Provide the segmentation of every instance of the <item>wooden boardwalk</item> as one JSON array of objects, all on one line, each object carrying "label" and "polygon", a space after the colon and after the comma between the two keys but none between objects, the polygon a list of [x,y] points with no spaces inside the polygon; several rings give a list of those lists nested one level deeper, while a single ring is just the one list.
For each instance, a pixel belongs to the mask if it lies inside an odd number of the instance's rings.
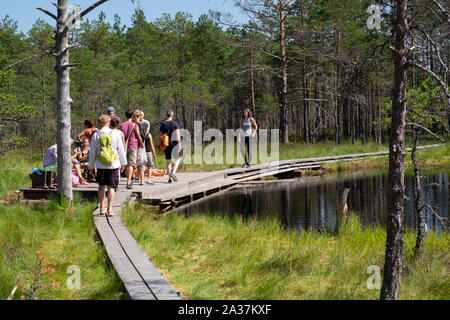
[{"label": "wooden boardwalk", "polygon": [[136,300],[177,300],[181,299],[179,294],[174,291],[161,274],[155,267],[136,241],[129,232],[120,216],[121,209],[124,205],[132,196],[132,192],[126,191],[122,191],[117,193],[114,203],[114,208],[117,216],[110,218],[99,214],[99,208],[94,213],[94,220],[96,227],[106,249],[109,258],[122,281],[131,299]]},{"label": "wooden boardwalk", "polygon": [[[213,172],[189,173],[178,173],[179,183],[168,184],[167,178],[156,178],[152,180],[154,184],[141,186],[136,183],[133,190],[126,190],[124,178],[116,195],[114,206],[117,217],[109,218],[99,215],[99,208],[94,213],[94,221],[99,234],[105,246],[109,258],[132,299],[137,300],[181,300],[180,294],[174,291],[131,235],[120,216],[121,209],[129,199],[139,199],[148,204],[158,206],[163,212],[182,207],[213,194],[230,188],[240,183],[247,183],[268,176],[274,176],[305,169],[316,169],[327,163],[355,161],[371,157],[387,156],[389,152],[371,153],[304,159],[288,160],[257,165],[245,169],[237,168],[229,169]],[[55,190],[22,189],[24,199],[40,199],[49,197]],[[97,191],[97,184],[93,184],[74,189],[90,199],[96,199]],[[420,149],[435,147],[439,145],[420,147]]]}]

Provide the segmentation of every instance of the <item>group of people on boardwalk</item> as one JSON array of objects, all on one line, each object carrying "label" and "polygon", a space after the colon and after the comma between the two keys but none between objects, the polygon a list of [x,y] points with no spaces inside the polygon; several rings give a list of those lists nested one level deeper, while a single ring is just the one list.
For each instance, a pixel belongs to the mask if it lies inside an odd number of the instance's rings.
[{"label": "group of people on boardwalk", "polygon": [[[144,119],[144,113],[139,110],[129,110],[125,112],[126,122],[116,116],[114,107],[109,107],[106,114],[99,117],[97,129],[92,120],[85,120],[85,129],[77,135],[78,147],[72,152],[72,161],[73,177],[78,179],[78,184],[86,184],[95,180],[99,185],[98,195],[100,204],[100,211],[102,215],[114,216],[113,207],[114,195],[118,188],[121,174],[125,174],[127,181],[126,186],[129,190],[133,189],[133,182],[136,175],[140,178],[140,185],[152,184],[152,176],[160,177],[169,176],[168,184],[178,182],[177,171],[183,160],[182,151],[181,137],[178,123],[174,119],[174,112],[170,110],[166,112],[166,119],[160,123],[158,146],[159,150],[164,153],[166,161],[166,170],[159,170],[155,168],[154,161],[157,157],[153,139],[150,129],[150,122]],[[242,134],[238,136],[238,141],[243,147],[244,167],[249,167],[252,161],[250,143],[250,139],[255,136],[258,127],[249,109],[245,109],[243,113],[243,119],[241,124]],[[48,149],[44,159],[44,170],[56,172],[57,162],[57,144]],[[108,202],[105,206],[106,193],[108,189]],[[145,182],[146,171],[148,175],[147,182]]]},{"label": "group of people on boardwalk", "polygon": [[[99,187],[98,193],[100,206],[100,215],[114,216],[113,207],[114,196],[119,184],[120,172],[125,170],[127,179],[127,189],[133,189],[134,167],[138,168],[141,185],[144,185],[145,172],[148,167],[148,178],[147,183],[152,184],[151,179],[154,168],[154,160],[157,156],[155,150],[152,136],[150,132],[150,123],[144,119],[144,114],[141,110],[129,111],[124,112],[127,120],[119,124],[119,120],[107,115],[99,117],[100,130],[93,135],[89,152],[93,155],[89,160],[89,168],[92,174],[97,176]],[[169,183],[177,182],[176,171],[181,161],[179,157],[175,160],[175,164],[172,168],[172,152],[175,147],[181,153],[181,140],[178,123],[173,120],[174,112],[168,110],[166,120],[161,123],[160,132],[161,136],[173,137],[165,148],[163,141],[159,148],[165,152],[167,163],[167,168],[161,175],[169,175]],[[106,207],[105,203],[106,188],[108,191],[108,203]]]}]

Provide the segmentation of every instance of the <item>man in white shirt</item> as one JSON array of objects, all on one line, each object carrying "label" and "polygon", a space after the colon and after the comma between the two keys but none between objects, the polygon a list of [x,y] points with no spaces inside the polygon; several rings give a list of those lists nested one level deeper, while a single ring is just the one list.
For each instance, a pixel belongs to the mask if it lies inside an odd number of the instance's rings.
[{"label": "man in white shirt", "polygon": [[[110,128],[111,117],[104,115],[98,119],[100,130],[93,135],[90,146],[89,168],[93,174],[97,168],[97,181],[99,184],[98,194],[100,205],[100,215],[107,215],[111,217],[115,215],[113,211],[113,203],[116,190],[117,191],[119,180],[119,170],[127,165],[126,155],[122,141]],[[102,134],[109,134],[112,138],[111,147],[116,158],[111,165],[106,165],[97,159],[101,152],[101,148],[99,140]],[[106,197],[106,188],[108,188],[108,208],[103,204]]]}]

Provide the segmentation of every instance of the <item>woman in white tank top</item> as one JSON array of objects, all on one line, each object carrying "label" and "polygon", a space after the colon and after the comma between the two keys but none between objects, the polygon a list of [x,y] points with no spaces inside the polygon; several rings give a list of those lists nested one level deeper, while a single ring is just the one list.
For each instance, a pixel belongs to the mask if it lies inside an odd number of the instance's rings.
[{"label": "woman in white tank top", "polygon": [[[250,109],[246,108],[243,112],[243,118],[241,124],[241,128],[243,131],[243,135],[244,139],[241,144],[241,150],[243,157],[245,161],[243,168],[249,168],[252,161],[252,157],[250,144],[251,138],[255,137],[258,129],[257,123],[252,116],[252,113]],[[241,142],[241,137],[239,134],[239,142]]]}]

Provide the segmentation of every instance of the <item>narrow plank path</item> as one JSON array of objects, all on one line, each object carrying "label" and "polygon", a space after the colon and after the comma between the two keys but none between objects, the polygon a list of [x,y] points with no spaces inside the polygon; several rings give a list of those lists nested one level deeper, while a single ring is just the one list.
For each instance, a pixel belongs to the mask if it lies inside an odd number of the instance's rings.
[{"label": "narrow plank path", "polygon": [[[117,192],[114,203],[115,217],[108,217],[100,215],[100,211],[98,208],[94,213],[94,222],[106,249],[109,258],[122,281],[131,299],[136,300],[181,300],[180,295],[174,291],[161,274],[151,262],[149,258],[140,247],[136,240],[133,238],[120,216],[121,209],[132,196],[132,192],[128,191]],[[121,184],[121,190],[125,187]]]}]

